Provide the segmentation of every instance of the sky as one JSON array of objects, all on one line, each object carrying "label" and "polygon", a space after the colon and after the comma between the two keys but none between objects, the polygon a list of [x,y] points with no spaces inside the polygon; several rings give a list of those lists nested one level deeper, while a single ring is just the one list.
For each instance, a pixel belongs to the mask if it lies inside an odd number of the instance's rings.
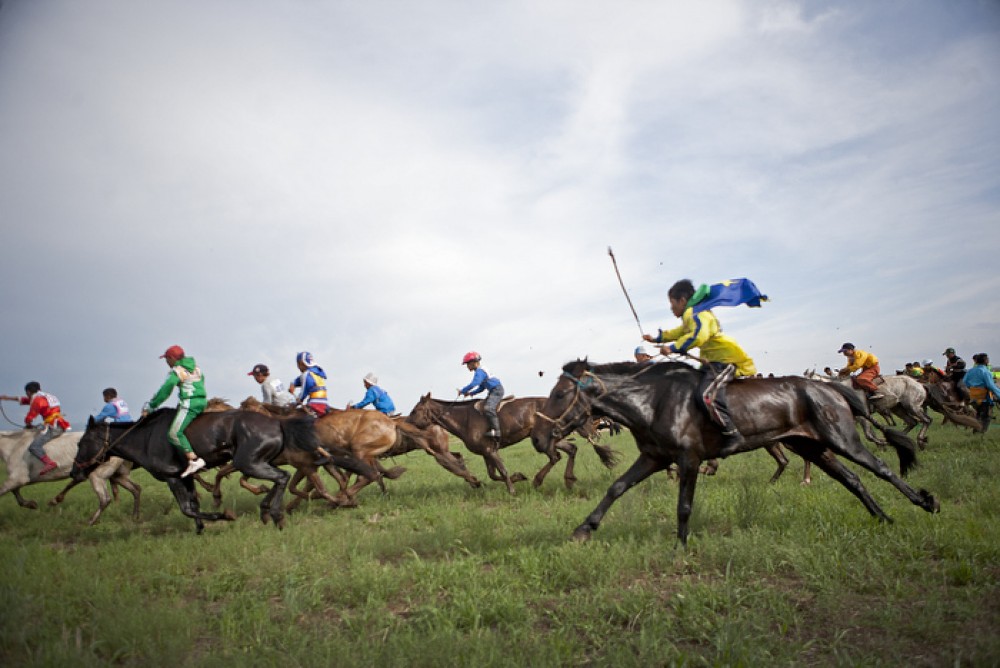
[{"label": "sky", "polygon": [[[462,1],[228,0],[137,3],[124,0],[4,0],[0,13],[0,394],[19,394],[30,379],[57,396],[77,428],[102,407],[101,389],[113,385],[136,412],[166,378],[163,350],[179,343],[203,368],[209,395],[237,402],[260,391],[247,372],[260,361],[287,384],[296,374],[295,353],[309,350],[328,374],[332,406],[361,400],[363,375],[373,371],[404,414],[426,393],[449,400],[472,376],[460,360],[471,349],[514,396],[548,395],[563,364],[584,356],[597,363],[630,359],[641,333],[676,326],[665,293],[678,278],[706,284],[746,276],[772,299],[761,308],[716,309],[717,317],[765,373],[792,374],[843,363],[838,347],[848,341],[879,356],[885,374],[953,347],[970,363],[974,352],[1000,353],[1000,5],[992,0],[703,1],[633,0]],[[637,325],[616,278],[609,246],[639,317]],[[20,424],[24,410],[6,402],[5,413]]]}]

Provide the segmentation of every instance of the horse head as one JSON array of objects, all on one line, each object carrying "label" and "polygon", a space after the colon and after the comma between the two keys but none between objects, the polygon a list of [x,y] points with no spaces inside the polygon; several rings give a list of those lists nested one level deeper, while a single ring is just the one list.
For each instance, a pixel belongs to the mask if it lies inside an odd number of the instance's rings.
[{"label": "horse head", "polygon": [[538,419],[531,432],[532,444],[539,453],[550,454],[556,443],[566,436],[589,422],[591,415],[591,404],[588,391],[595,386],[600,384],[600,380],[592,373],[590,363],[585,359],[568,363],[563,367],[563,371],[542,408],[537,414]]},{"label": "horse head", "polygon": [[425,429],[434,424],[436,419],[441,414],[441,409],[436,400],[432,399],[430,391],[427,394],[423,395],[411,411],[407,419],[408,422],[421,429]]},{"label": "horse head", "polygon": [[69,476],[76,482],[81,482],[85,480],[93,468],[106,459],[110,445],[110,424],[98,424],[91,415],[84,433],[80,438],[77,450]]}]

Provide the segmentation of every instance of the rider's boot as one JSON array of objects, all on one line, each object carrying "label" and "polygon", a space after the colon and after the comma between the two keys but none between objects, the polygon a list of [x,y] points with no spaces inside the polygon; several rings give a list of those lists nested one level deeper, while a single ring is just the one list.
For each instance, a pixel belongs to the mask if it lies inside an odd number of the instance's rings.
[{"label": "rider's boot", "polygon": [[493,439],[498,442],[501,440],[501,433],[499,425],[499,418],[492,416],[488,416],[489,428],[486,434],[487,437]]},{"label": "rider's boot", "polygon": [[53,460],[46,454],[41,457],[40,460],[43,464],[42,468],[39,472],[39,476],[43,476],[53,471],[58,468],[58,464]]},{"label": "rider's boot", "polygon": [[180,477],[187,477],[205,467],[206,463],[204,459],[199,457],[188,461],[187,467]]}]

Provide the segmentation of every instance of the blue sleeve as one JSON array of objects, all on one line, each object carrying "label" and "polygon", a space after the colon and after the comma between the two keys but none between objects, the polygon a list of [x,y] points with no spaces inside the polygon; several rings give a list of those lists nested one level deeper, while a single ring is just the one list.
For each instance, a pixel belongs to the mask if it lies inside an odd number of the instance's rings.
[{"label": "blue sleeve", "polygon": [[105,419],[110,417],[113,421],[117,416],[117,412],[113,404],[107,403],[99,413],[94,418],[95,422],[101,423]]},{"label": "blue sleeve", "polygon": [[376,398],[375,394],[374,387],[369,387],[362,401],[358,403],[351,406],[351,408],[358,409],[362,408],[372,403]]},{"label": "blue sleeve", "polygon": [[480,368],[476,368],[472,381],[466,386],[460,390],[461,394],[466,394],[473,395],[477,394],[483,390],[482,384],[486,379],[486,373]]}]

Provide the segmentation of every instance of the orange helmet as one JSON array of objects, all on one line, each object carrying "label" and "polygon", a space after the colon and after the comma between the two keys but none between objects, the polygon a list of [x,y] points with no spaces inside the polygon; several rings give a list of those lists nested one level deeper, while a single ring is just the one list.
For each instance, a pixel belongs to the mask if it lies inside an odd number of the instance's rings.
[{"label": "orange helmet", "polygon": [[476,351],[470,351],[464,355],[462,361],[462,365],[467,364],[470,362],[477,361],[481,360],[481,356]]},{"label": "orange helmet", "polygon": [[185,352],[179,345],[173,345],[166,350],[164,354],[160,356],[160,358],[172,361],[177,361],[185,357]]}]

